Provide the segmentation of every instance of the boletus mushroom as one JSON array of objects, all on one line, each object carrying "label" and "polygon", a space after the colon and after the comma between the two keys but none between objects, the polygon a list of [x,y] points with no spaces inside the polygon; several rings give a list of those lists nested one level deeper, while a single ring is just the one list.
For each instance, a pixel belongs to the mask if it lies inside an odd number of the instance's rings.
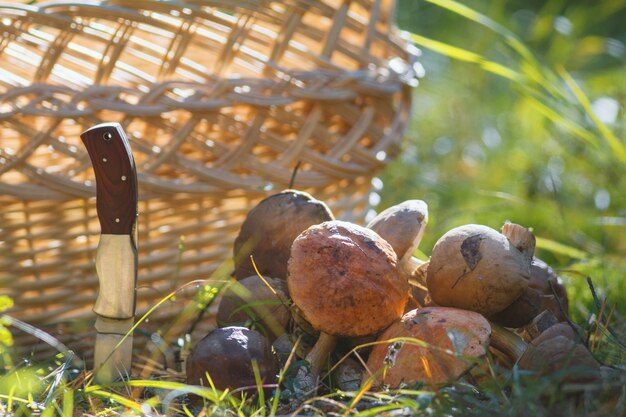
[{"label": "boletus mushroom", "polygon": [[594,382],[600,378],[600,364],[593,356],[587,347],[580,342],[580,337],[574,329],[568,323],[559,323],[547,329],[532,341],[520,359],[519,364],[520,369],[530,370],[539,375],[547,375],[568,369],[563,374],[563,381],[570,382]]},{"label": "boletus mushroom", "polygon": [[220,390],[244,388],[250,387],[251,392],[256,392],[257,385],[254,373],[253,362],[256,362],[261,380],[265,384],[271,384],[276,382],[277,362],[268,340],[259,332],[242,327],[234,327],[216,328],[197,343],[193,348],[186,362],[186,383],[192,385],[210,386],[207,379],[208,375],[216,388]]},{"label": "boletus mushroom", "polygon": [[409,287],[407,279],[398,272],[396,255],[392,247],[372,230],[351,223],[340,221],[330,221],[310,227],[293,241],[288,267],[288,288],[293,301],[313,328],[321,332],[318,341],[306,358],[311,365],[312,374],[317,376],[335,345],[336,336],[358,337],[377,333],[402,316],[408,297]]},{"label": "boletus mushroom", "polygon": [[427,263],[413,256],[421,241],[428,223],[428,206],[423,200],[408,200],[384,210],[368,223],[367,227],[373,230],[377,233],[391,245],[398,258],[398,268],[401,273],[408,276],[408,280],[411,285],[411,296],[405,311],[424,306],[427,294],[426,281],[426,271]]},{"label": "boletus mushroom", "polygon": [[569,313],[569,301],[565,285],[563,281],[547,263],[537,258],[533,258],[531,266],[531,278],[529,282],[529,287],[540,293],[542,310],[549,310],[553,312],[559,321],[565,321]]},{"label": "boletus mushroom", "polygon": [[317,200],[305,192],[294,190],[285,190],[263,200],[249,212],[241,227],[240,231],[234,242],[235,278],[242,279],[256,273],[250,258],[251,255],[259,271],[263,276],[268,276],[285,280],[287,275],[287,264],[290,254],[290,247],[294,240],[299,234],[310,226],[334,219],[330,210],[324,202]]},{"label": "boletus mushroom", "polygon": [[414,269],[409,277],[409,282],[411,285],[410,298],[405,310],[405,313],[411,310],[428,306],[437,306],[432,300],[426,284],[427,280],[427,270],[429,265],[429,261],[422,263]]},{"label": "boletus mushroom", "polygon": [[423,262],[413,257],[413,254],[421,241],[428,222],[428,208],[426,202],[419,200],[408,200],[399,204],[389,207],[377,215],[367,226],[378,234],[391,245],[398,258],[398,263],[400,272],[411,276],[416,268],[420,266]]},{"label": "boletus mushroom", "polygon": [[481,358],[486,354],[490,344],[491,327],[488,321],[481,315],[475,312],[447,307],[428,307],[412,310],[404,315],[401,320],[392,324],[378,338],[379,343],[373,349],[367,362],[367,368],[372,374],[364,374],[363,383],[370,378],[374,388],[384,387],[397,388],[402,384],[410,385],[419,381],[431,384],[437,384],[454,381],[468,371],[476,363],[469,358]]},{"label": "boletus mushroom", "polygon": [[491,320],[504,326],[518,328],[527,325],[535,317],[542,312],[546,310],[550,311],[560,321],[565,321],[567,317],[569,304],[566,290],[562,280],[554,271],[551,267],[541,260],[537,258],[533,258],[530,271],[530,278],[528,286],[524,291],[521,296],[505,309],[490,318]]},{"label": "boletus mushroom", "polygon": [[220,327],[235,326],[243,326],[255,329],[268,337],[271,341],[283,334],[287,329],[290,318],[290,313],[285,303],[287,296],[286,282],[275,278],[267,277],[262,278],[257,275],[253,275],[232,283],[224,291],[220,301],[217,313],[217,322]]},{"label": "boletus mushroom", "polygon": [[470,224],[455,228],[444,234],[434,246],[427,270],[427,285],[431,298],[437,305],[461,308],[478,312],[486,316],[490,316],[503,310],[519,298],[527,287],[530,277],[530,268],[535,238],[529,230],[517,225],[512,236],[508,237],[487,226]]}]

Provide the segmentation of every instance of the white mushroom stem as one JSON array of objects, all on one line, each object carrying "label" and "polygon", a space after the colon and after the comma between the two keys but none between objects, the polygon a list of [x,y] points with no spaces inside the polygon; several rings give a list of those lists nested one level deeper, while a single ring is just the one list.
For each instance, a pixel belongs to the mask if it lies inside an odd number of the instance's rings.
[{"label": "white mushroom stem", "polygon": [[492,330],[490,345],[501,353],[513,363],[516,363],[522,356],[528,347],[528,344],[520,337],[511,331],[490,321],[490,323]]},{"label": "white mushroom stem", "polygon": [[317,341],[311,350],[304,359],[309,362],[311,366],[311,373],[317,378],[325,363],[336,345],[337,339],[335,336],[328,334],[324,332],[320,332],[320,335]]},{"label": "white mushroom stem", "polygon": [[413,285],[417,286],[424,287],[426,282],[425,278],[426,278],[425,274],[416,274],[416,272],[419,268],[423,268],[427,262],[419,259],[413,256],[407,256],[399,261],[399,272],[409,277],[409,282]]},{"label": "white mushroom stem", "polygon": [[506,222],[502,227],[501,232],[510,242],[516,248],[529,259],[532,261],[535,249],[536,239],[531,230],[517,224]]}]

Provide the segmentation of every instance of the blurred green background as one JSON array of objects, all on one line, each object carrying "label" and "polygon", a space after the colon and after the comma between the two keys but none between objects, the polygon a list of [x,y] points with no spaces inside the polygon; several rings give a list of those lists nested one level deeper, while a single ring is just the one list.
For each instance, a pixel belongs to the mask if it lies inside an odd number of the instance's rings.
[{"label": "blurred green background", "polygon": [[576,321],[587,320],[592,312],[592,298],[585,278],[590,275],[602,298],[607,297],[623,315],[626,311],[626,155],[624,148],[626,89],[626,1],[474,1],[465,5],[440,0],[434,1],[399,0],[397,18],[401,29],[411,32],[422,53],[420,60],[426,74],[416,89],[412,121],[402,154],[383,172],[380,208],[384,208],[408,198],[424,199],[430,207],[430,224],[420,250],[428,257],[436,240],[449,229],[465,223],[481,223],[499,229],[506,219],[532,228],[540,239],[537,255],[552,265],[566,280],[572,304],[571,312]]}]

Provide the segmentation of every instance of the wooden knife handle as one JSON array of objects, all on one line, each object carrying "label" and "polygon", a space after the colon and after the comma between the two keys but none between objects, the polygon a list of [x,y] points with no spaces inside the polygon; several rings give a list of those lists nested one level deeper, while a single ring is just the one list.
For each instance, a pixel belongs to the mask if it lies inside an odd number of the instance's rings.
[{"label": "wooden knife handle", "polygon": [[97,212],[101,227],[101,233],[118,235],[125,234],[132,235],[137,216],[137,203],[138,199],[136,170],[133,157],[127,137],[122,127],[117,123],[105,123],[94,126],[82,133],[80,137],[88,151],[95,172],[97,200]]}]

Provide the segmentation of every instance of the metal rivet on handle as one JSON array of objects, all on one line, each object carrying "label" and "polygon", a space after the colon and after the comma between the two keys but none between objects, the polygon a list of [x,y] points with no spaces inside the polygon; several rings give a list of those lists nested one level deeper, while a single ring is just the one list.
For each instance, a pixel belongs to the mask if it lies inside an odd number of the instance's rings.
[{"label": "metal rivet on handle", "polygon": [[122,181],[126,181],[127,177],[126,176],[122,176],[121,179]]},{"label": "metal rivet on handle", "polygon": [[116,223],[119,223],[120,221],[119,217],[118,219],[117,217],[115,220]]},{"label": "metal rivet on handle", "polygon": [[108,142],[111,141],[113,136],[112,135],[110,132],[105,132],[103,135],[103,139]]}]

